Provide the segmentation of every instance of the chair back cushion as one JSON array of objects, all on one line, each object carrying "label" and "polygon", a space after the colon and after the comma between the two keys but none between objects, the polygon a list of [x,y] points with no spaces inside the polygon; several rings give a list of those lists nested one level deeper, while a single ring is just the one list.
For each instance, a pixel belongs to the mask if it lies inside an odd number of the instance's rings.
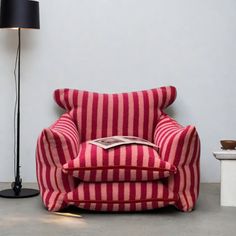
[{"label": "chair back cushion", "polygon": [[73,118],[77,126],[80,136],[82,142],[103,137],[120,135],[125,136],[135,136],[146,139],[152,142],[153,138],[154,129],[162,112],[162,110],[174,102],[176,95],[176,89],[172,85],[167,87],[157,88],[143,91],[117,94],[103,94],[92,92],[69,89],[59,89],[54,92],[54,99],[59,106],[68,111]]}]

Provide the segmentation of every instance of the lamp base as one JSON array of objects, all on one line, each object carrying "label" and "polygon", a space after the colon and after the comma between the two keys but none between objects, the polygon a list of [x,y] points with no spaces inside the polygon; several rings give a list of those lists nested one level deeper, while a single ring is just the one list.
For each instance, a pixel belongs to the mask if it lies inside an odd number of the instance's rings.
[{"label": "lamp base", "polygon": [[14,189],[8,189],[0,191],[0,197],[7,198],[26,198],[33,197],[39,195],[39,190],[34,189],[22,188],[20,192],[18,193],[20,194],[16,194],[13,190]]}]

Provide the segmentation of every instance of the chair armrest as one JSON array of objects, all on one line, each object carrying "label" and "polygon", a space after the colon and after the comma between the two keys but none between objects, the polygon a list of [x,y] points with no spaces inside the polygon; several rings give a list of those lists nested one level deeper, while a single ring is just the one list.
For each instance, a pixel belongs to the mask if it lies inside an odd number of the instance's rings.
[{"label": "chair armrest", "polygon": [[70,160],[75,158],[78,153],[80,141],[79,134],[77,128],[70,115],[67,113],[61,116],[57,121],[48,128],[45,128],[42,132],[40,138],[39,136],[40,143],[38,143],[42,150],[42,152],[44,148],[44,154],[48,160],[52,158],[54,163],[59,167],[61,166]]},{"label": "chair armrest", "polygon": [[177,167],[188,163],[192,160],[184,158],[190,151],[190,147],[193,148],[198,144],[193,143],[198,139],[199,141],[198,135],[195,127],[191,125],[184,127],[177,122],[177,121],[165,114],[163,114],[160,119],[155,129],[154,134],[154,142],[160,149],[160,154],[163,160],[167,161],[175,165]]},{"label": "chair armrest", "polygon": [[170,189],[179,194],[180,199],[176,205],[179,210],[186,211],[190,211],[193,209],[198,197],[199,192],[200,172],[200,140],[197,132],[195,127],[190,125],[185,127],[181,126],[178,122],[171,118],[167,115],[163,114],[160,119],[155,129],[154,136],[154,142],[160,149],[160,155],[163,160],[169,162],[177,167],[177,173],[167,180]]},{"label": "chair armrest", "polygon": [[72,177],[65,174],[62,169],[63,164],[76,157],[78,153],[79,149],[80,140],[78,131],[76,126],[71,116],[66,113],[59,118],[55,123],[48,128],[44,129],[38,139],[36,153],[37,177],[41,195],[45,206],[51,211],[58,211],[66,206],[64,200],[66,193],[72,191],[79,182]]},{"label": "chair armrest", "polygon": [[59,164],[62,165],[69,161],[69,160],[73,159],[77,156],[79,149],[80,142],[80,138],[78,130],[71,116],[67,113],[61,116],[57,121],[48,128],[44,129],[43,132],[50,146],[58,151],[53,154],[58,157],[58,159],[54,161],[59,161]]}]

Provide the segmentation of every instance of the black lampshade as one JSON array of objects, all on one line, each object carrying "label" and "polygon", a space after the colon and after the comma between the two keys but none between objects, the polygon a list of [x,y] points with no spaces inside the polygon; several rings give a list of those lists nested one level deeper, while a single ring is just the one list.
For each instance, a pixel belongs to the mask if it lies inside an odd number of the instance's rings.
[{"label": "black lampshade", "polygon": [[39,11],[39,2],[30,0],[1,0],[0,19],[0,28],[25,28],[38,29],[40,28]]}]

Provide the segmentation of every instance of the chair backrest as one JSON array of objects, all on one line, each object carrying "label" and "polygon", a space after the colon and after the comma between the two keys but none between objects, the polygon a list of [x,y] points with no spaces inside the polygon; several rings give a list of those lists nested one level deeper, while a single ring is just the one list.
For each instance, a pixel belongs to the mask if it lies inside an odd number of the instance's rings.
[{"label": "chair backrest", "polygon": [[54,91],[54,98],[57,104],[68,111],[73,118],[78,128],[81,137],[81,141],[84,141],[104,137],[118,135],[127,135],[140,137],[152,141],[154,129],[162,112],[162,110],[174,102],[176,95],[176,88],[172,86],[164,87],[142,91],[116,94],[102,94],[93,92],[83,91],[72,89],[59,89]]}]

